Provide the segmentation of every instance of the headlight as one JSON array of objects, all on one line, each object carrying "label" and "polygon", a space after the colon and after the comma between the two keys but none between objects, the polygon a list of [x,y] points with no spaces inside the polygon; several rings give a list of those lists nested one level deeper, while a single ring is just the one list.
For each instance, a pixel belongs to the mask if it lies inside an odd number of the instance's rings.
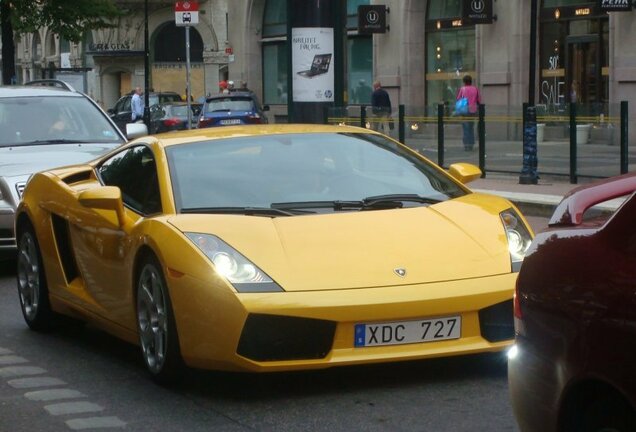
[{"label": "headlight", "polygon": [[521,220],[520,216],[512,209],[508,209],[500,214],[506,232],[511,261],[512,272],[518,272],[520,268],[526,253],[531,245],[532,238],[526,226]]},{"label": "headlight", "polygon": [[237,251],[217,237],[209,234],[191,233],[184,233],[210,260],[213,264],[217,273],[229,281],[238,292],[279,292],[283,290],[280,286],[254,264]]}]

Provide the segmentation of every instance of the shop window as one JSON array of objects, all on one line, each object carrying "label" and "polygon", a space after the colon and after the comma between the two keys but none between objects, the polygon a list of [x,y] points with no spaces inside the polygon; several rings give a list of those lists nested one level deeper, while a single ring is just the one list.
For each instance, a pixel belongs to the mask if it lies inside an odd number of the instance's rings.
[{"label": "shop window", "polygon": [[286,0],[267,0],[264,16],[263,31],[263,37],[286,36],[287,8]]},{"label": "shop window", "polygon": [[557,7],[572,6],[590,3],[589,1],[581,0],[543,0],[543,7],[548,8]]},{"label": "shop window", "polygon": [[[449,108],[453,104],[458,90],[462,84],[462,78],[466,75],[471,75],[476,83],[476,70],[475,27],[471,25],[466,25],[461,21],[462,5],[462,0],[430,0],[427,13],[426,54],[426,96],[427,104],[435,106],[441,102]],[[442,21],[446,25],[440,25]]]},{"label": "shop window", "polygon": [[358,6],[363,5],[367,5],[371,2],[368,0],[347,0],[347,29],[357,29],[358,21]]},{"label": "shop window", "polygon": [[263,84],[264,94],[264,104],[287,104],[287,51],[285,42],[266,43],[263,47],[263,74],[264,80]]},{"label": "shop window", "polygon": [[372,85],[373,80],[372,65],[372,38],[368,36],[350,37],[347,42],[348,52],[348,92],[350,104],[356,104],[369,105],[371,101]]}]

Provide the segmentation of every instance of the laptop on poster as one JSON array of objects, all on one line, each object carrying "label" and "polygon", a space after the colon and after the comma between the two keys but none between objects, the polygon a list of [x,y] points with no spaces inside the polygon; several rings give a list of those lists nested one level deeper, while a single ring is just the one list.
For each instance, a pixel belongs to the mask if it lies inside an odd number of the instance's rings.
[{"label": "laptop on poster", "polygon": [[310,69],[308,70],[298,72],[299,75],[310,78],[319,75],[327,73],[328,71],[332,55],[333,54],[319,54],[315,55]]}]

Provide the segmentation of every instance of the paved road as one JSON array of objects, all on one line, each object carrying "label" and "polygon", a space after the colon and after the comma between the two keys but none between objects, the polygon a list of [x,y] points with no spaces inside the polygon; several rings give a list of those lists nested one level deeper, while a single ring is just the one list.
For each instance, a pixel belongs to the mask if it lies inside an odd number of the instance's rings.
[{"label": "paved road", "polygon": [[67,431],[71,430],[184,431],[381,431],[517,431],[508,398],[506,362],[502,353],[364,367],[337,368],[324,371],[262,375],[190,371],[179,388],[167,389],[154,385],[147,376],[136,348],[89,327],[83,328],[65,325],[48,334],[40,334],[27,330],[19,311],[13,268],[0,268],[0,431]]}]

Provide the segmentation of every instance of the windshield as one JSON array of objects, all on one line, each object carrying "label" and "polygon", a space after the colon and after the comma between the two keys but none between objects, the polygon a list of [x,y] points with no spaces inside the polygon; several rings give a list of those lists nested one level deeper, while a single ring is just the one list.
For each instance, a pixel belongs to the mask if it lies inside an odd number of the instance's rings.
[{"label": "windshield", "polygon": [[85,143],[124,143],[123,139],[104,114],[86,98],[82,97],[55,96],[0,98],[0,147],[35,144],[51,144],[72,142]]},{"label": "windshield", "polygon": [[252,99],[248,97],[228,97],[226,98],[217,98],[207,102],[205,112],[225,111],[254,111],[254,104]]},{"label": "windshield", "polygon": [[398,201],[405,206],[426,205],[464,195],[466,192],[445,174],[396,143],[378,135],[366,134],[306,133],[230,138],[168,147],[166,150],[177,208],[181,211],[189,208],[212,212],[216,208],[251,208],[304,209],[311,207],[339,210],[359,208],[349,202],[364,204],[388,196],[391,202]]}]

